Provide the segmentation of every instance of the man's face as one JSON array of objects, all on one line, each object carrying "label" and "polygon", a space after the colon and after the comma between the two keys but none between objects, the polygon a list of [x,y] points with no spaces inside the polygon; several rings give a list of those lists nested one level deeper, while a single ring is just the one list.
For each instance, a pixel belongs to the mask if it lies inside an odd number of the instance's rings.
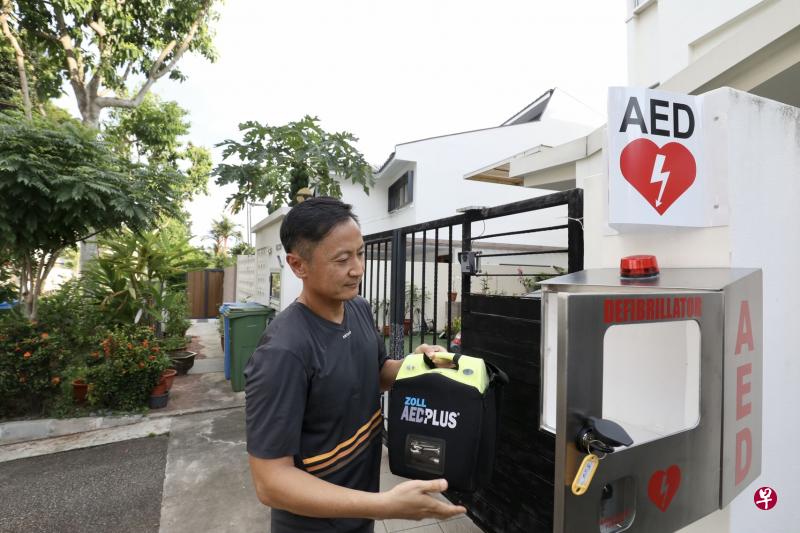
[{"label": "man's face", "polygon": [[289,261],[296,275],[303,280],[305,290],[313,292],[327,299],[342,301],[349,300],[357,296],[364,269],[364,244],[360,229],[353,219],[349,219],[337,225],[315,246],[310,246],[311,252],[304,254],[311,257],[303,257],[298,254],[288,254],[296,257]]}]

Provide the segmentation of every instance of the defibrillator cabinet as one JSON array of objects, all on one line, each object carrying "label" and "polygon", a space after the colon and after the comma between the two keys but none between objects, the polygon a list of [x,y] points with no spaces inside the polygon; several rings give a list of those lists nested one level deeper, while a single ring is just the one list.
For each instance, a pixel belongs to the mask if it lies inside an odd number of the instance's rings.
[{"label": "defibrillator cabinet", "polygon": [[[762,358],[762,279],[760,269],[663,269],[658,276],[647,279],[622,279],[616,269],[585,270],[542,282],[542,389],[540,426],[556,435],[553,531],[570,533],[673,532],[726,505],[761,474]],[[573,487],[589,454],[599,459],[585,493]]]}]

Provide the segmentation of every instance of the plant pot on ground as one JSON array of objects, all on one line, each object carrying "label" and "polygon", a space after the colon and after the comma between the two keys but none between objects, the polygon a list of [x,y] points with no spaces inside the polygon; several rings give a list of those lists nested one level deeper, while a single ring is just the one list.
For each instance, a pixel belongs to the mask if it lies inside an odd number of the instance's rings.
[{"label": "plant pot on ground", "polygon": [[78,404],[82,404],[86,401],[88,390],[88,384],[83,378],[79,378],[72,381],[73,401]]},{"label": "plant pot on ground", "polygon": [[162,372],[158,382],[155,386],[151,391],[151,396],[158,396],[162,395],[170,390],[172,383],[177,372],[176,370],[168,368]]},{"label": "plant pot on ground", "polygon": [[163,372],[162,377],[166,384],[167,391],[171,390],[176,374],[177,376],[177,372],[174,368],[169,368]]},{"label": "plant pot on ground", "polygon": [[185,375],[192,368],[196,354],[196,352],[186,351],[176,351],[168,354],[172,362],[172,367],[176,370],[178,375]]},{"label": "plant pot on ground", "polygon": [[169,397],[169,392],[167,391],[162,394],[158,395],[151,395],[149,399],[149,407],[152,409],[157,409],[166,407]]}]

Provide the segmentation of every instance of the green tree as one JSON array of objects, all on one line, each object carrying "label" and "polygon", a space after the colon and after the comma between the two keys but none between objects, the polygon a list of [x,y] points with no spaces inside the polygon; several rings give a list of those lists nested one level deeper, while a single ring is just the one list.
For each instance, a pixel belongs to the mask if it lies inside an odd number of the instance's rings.
[{"label": "green tree", "polygon": [[256,252],[255,247],[245,242],[240,242],[231,247],[230,252],[232,257],[240,255],[255,255]]},{"label": "green tree", "polygon": [[133,1],[107,0],[0,0],[0,28],[14,50],[26,116],[31,116],[31,90],[47,93],[53,85],[57,88],[65,81],[69,82],[85,125],[99,128],[101,111],[106,108],[134,108],[140,105],[154,84],[165,76],[179,81],[186,78],[176,65],[188,50],[213,61],[215,57],[210,26],[217,17],[214,7],[218,0],[139,0]]},{"label": "green tree", "polygon": [[216,146],[224,146],[223,155],[224,160],[234,155],[241,163],[237,164],[220,164],[214,171],[218,185],[236,184],[239,190],[227,199],[234,212],[240,212],[248,201],[261,202],[269,198],[268,209],[272,211],[284,204],[294,205],[297,191],[304,187],[313,187],[319,195],[341,197],[340,183],[336,179],[349,179],[355,184],[361,184],[367,194],[374,181],[371,168],[359,151],[351,143],[358,141],[355,136],[348,132],[328,133],[321,128],[316,117],[306,116],[299,121],[280,126],[271,126],[251,121],[240,124],[239,129],[244,132],[243,141],[226,140]]},{"label": "green tree", "polygon": [[214,240],[214,255],[223,256],[228,256],[228,240],[232,238],[242,240],[242,232],[236,229],[239,225],[235,223],[232,219],[223,214],[219,220],[212,220],[212,223],[209,237]]},{"label": "green tree", "polygon": [[0,257],[10,257],[20,270],[20,287],[26,315],[34,319],[37,314],[37,303],[46,279],[59,255],[67,248],[104,230],[126,226],[135,231],[145,229],[164,214],[174,214],[177,203],[174,198],[168,175],[154,175],[151,169],[131,162],[96,139],[96,132],[73,121],[57,122],[37,116],[28,121],[16,114],[0,114]]},{"label": "green tree", "polygon": [[189,133],[190,124],[187,119],[188,113],[175,102],[160,100],[156,95],[148,94],[144,99],[141,105],[134,109],[118,109],[113,111],[103,131],[103,138],[113,144],[120,153],[124,154],[133,161],[149,165],[156,174],[171,174],[175,177],[172,181],[175,196],[182,203],[191,199],[195,194],[207,193],[207,185],[212,169],[211,155],[207,149],[188,143],[184,144],[180,139]]},{"label": "green tree", "polygon": [[183,231],[180,221],[164,218],[155,229],[139,232],[123,229],[106,232],[100,240],[101,254],[90,263],[85,275],[87,291],[91,298],[102,306],[109,320],[118,324],[144,323],[153,324],[161,320],[164,312],[177,291],[185,288],[185,275],[190,270],[206,266],[205,256],[189,244],[188,232]]}]

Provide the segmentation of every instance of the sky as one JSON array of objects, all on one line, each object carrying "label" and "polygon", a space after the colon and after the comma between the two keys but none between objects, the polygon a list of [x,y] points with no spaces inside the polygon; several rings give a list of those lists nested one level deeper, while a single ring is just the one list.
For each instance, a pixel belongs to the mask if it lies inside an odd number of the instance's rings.
[{"label": "sky", "polygon": [[[238,123],[250,120],[277,125],[299,119],[307,114],[319,117],[325,131],[349,131],[359,138],[357,145],[372,165],[380,165],[392,153],[396,144],[426,137],[498,125],[554,86],[605,114],[608,87],[627,83],[625,0],[502,0],[484,1],[460,0],[228,0],[220,7],[221,19],[215,24],[218,59],[213,64],[200,57],[186,55],[179,66],[189,79],[181,84],[163,78],[152,89],[163,98],[177,101],[188,112],[192,126],[188,140],[210,148],[227,138],[239,139]],[[208,234],[212,219],[221,217],[229,191],[218,188],[211,180],[208,196],[198,198],[187,207],[192,214],[192,231],[197,237]],[[253,224],[267,214],[263,208],[255,208]],[[244,231],[244,212],[234,217]],[[220,149],[213,149],[215,164],[221,162]]]}]

